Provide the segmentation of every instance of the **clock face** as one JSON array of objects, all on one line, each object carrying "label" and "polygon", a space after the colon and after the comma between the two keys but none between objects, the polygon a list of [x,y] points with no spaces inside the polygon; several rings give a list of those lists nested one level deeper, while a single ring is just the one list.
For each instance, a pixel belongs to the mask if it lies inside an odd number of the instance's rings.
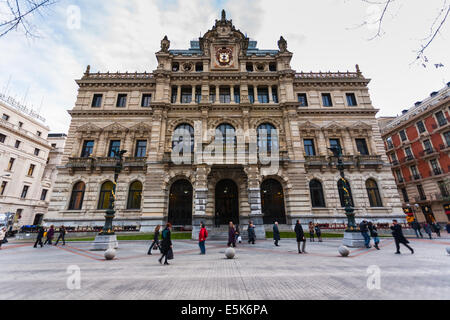
[{"label": "clock face", "polygon": [[231,62],[233,57],[232,55],[233,53],[232,49],[223,47],[225,48],[218,49],[216,55],[217,60],[221,66],[226,66],[230,65]]}]

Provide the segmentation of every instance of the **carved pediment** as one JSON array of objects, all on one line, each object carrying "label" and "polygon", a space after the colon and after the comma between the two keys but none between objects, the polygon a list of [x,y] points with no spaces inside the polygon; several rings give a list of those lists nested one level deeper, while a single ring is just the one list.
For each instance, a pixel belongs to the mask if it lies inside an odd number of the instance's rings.
[{"label": "carved pediment", "polygon": [[334,121],[332,122],[331,122],[324,127],[323,130],[330,131],[340,131],[344,129],[344,127],[338,123]]},{"label": "carved pediment", "polygon": [[355,123],[349,128],[352,130],[364,130],[362,131],[368,130],[372,131],[372,126],[364,122],[360,121],[359,121]]},{"label": "carved pediment", "polygon": [[101,128],[91,123],[87,123],[77,128],[77,132],[84,133],[88,133],[101,132],[102,130]]},{"label": "carved pediment", "polygon": [[143,122],[141,122],[137,124],[130,128],[130,131],[137,132],[151,132],[151,127],[145,123]]},{"label": "carved pediment", "polygon": [[116,133],[127,132],[129,129],[123,126],[117,122],[108,126],[103,129],[104,132],[112,132]]},{"label": "carved pediment", "polygon": [[317,125],[309,121],[306,121],[306,122],[299,124],[299,130],[302,131],[316,131],[320,130],[320,127]]}]

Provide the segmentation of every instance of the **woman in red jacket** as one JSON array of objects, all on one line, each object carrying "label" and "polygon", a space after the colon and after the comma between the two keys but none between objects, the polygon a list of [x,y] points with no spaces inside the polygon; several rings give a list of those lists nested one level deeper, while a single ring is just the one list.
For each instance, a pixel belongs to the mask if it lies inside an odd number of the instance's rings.
[{"label": "woman in red jacket", "polygon": [[203,222],[202,221],[200,227],[201,227],[199,235],[199,246],[201,251],[200,255],[204,255],[206,254],[206,250],[205,243],[208,236],[208,233],[205,226]]}]

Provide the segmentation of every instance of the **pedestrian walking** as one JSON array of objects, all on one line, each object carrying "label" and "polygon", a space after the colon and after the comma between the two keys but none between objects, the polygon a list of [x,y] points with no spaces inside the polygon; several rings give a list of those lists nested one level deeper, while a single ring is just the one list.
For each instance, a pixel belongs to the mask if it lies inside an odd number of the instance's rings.
[{"label": "pedestrian walking", "polygon": [[360,226],[360,231],[361,233],[364,238],[365,242],[365,247],[367,248],[371,248],[370,243],[371,238],[370,237],[368,228],[368,224],[366,220],[364,220],[360,223],[359,228]]},{"label": "pedestrian walking", "polygon": [[[305,250],[306,244],[306,240],[303,228],[299,220],[298,219],[294,229],[296,235],[298,247],[298,254],[307,253]],[[303,243],[302,248],[301,247],[301,243]]]},{"label": "pedestrian walking", "polygon": [[379,245],[380,241],[376,225],[375,225],[371,222],[368,223],[368,227],[370,234],[374,241],[374,247],[378,250],[380,250]]},{"label": "pedestrian walking", "polygon": [[63,242],[63,246],[65,246],[65,236],[67,232],[67,231],[64,225],[62,226],[61,227],[59,231],[59,235],[57,240],[55,244],[56,247],[61,239]]},{"label": "pedestrian walking", "polygon": [[3,242],[6,237],[6,228],[4,227],[0,229],[0,249],[1,249]]},{"label": "pedestrian walking", "polygon": [[50,228],[47,232],[47,236],[46,240],[44,244],[45,245],[47,244],[52,245],[52,241],[54,236],[54,231],[55,233],[54,227],[52,224]]},{"label": "pedestrian walking", "polygon": [[319,242],[323,242],[322,237],[322,232],[319,225],[317,223],[315,226],[315,232],[317,237],[319,241]]},{"label": "pedestrian walking", "polygon": [[248,229],[248,239],[249,237],[248,243],[251,244],[255,245],[256,237],[255,228],[252,221],[250,221]]},{"label": "pedestrian walking", "polygon": [[154,247],[155,248],[160,249],[160,241],[159,241],[161,225],[157,225],[154,231],[154,234],[153,241],[148,251],[148,255],[152,255],[152,253],[151,253]]},{"label": "pedestrian walking", "polygon": [[208,233],[205,226],[203,222],[201,222],[199,236],[199,246],[201,251],[200,255],[205,255],[206,253],[206,240],[208,236]]},{"label": "pedestrian walking", "polygon": [[414,230],[417,237],[418,238],[423,238],[423,234],[421,232],[421,227],[420,223],[417,222],[417,220],[414,220],[411,225],[413,229]]},{"label": "pedestrian walking", "polygon": [[280,233],[277,220],[275,222],[273,228],[273,238],[275,246],[279,247],[279,242],[281,239]]},{"label": "pedestrian walking", "polygon": [[315,237],[314,239],[315,231],[314,226],[312,221],[311,223],[310,221],[309,226],[310,242],[315,242]]},{"label": "pedestrian walking", "polygon": [[230,221],[229,224],[228,237],[228,241],[227,246],[235,248],[236,246],[236,230],[234,225],[233,222]]},{"label": "pedestrian walking", "polygon": [[441,229],[440,225],[437,223],[433,222],[431,225],[431,227],[434,233],[436,233],[439,238],[441,237],[440,231]]},{"label": "pedestrian walking", "polygon": [[448,234],[450,234],[450,224],[449,222],[446,226],[446,231],[447,229]]},{"label": "pedestrian walking", "polygon": [[242,243],[242,238],[240,234],[240,230],[239,225],[235,225],[235,238],[236,238],[235,242]]},{"label": "pedestrian walking", "polygon": [[171,231],[172,227],[171,223],[167,223],[165,228],[162,233],[162,237],[161,248],[162,255],[160,259],[159,258],[159,263],[162,264],[163,257],[164,259],[165,257],[164,265],[169,265],[168,260],[172,260],[173,258],[173,245],[171,239]]},{"label": "pedestrian walking", "polygon": [[34,248],[37,248],[38,243],[41,247],[42,249],[43,245],[43,244],[42,240],[44,236],[45,231],[44,227],[40,226],[39,225],[38,232],[35,244],[34,243]]},{"label": "pedestrian walking", "polygon": [[430,240],[434,239],[432,237],[432,231],[431,226],[427,223],[425,223],[424,226],[424,230],[428,235]]},{"label": "pedestrian walking", "polygon": [[393,225],[391,226],[392,234],[394,238],[397,250],[396,254],[401,254],[400,249],[400,244],[402,244],[408,248],[411,252],[413,254],[414,254],[414,250],[408,245],[409,241],[404,237],[401,225],[400,224],[399,225],[397,220],[393,220]]}]

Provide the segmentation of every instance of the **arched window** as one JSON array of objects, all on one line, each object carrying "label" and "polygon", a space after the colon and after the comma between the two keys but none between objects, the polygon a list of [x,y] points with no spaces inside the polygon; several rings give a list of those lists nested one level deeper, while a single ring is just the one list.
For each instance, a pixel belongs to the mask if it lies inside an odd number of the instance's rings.
[{"label": "arched window", "polygon": [[258,142],[258,150],[263,150],[265,149],[267,153],[270,153],[273,148],[275,152],[278,147],[278,136],[276,132],[276,128],[271,124],[270,123],[266,123],[261,125],[260,125],[257,130]]},{"label": "arched window", "polygon": [[[172,148],[174,148],[179,145],[185,143],[189,145],[190,147],[191,152],[194,152],[194,142],[195,144],[194,135],[194,129],[191,125],[187,124],[182,124],[178,126],[177,126],[174,132]],[[184,141],[184,138],[188,136],[186,135],[190,135],[190,140],[188,141]]]},{"label": "arched window", "polygon": [[[346,207],[345,200],[344,196],[345,192],[343,189],[344,185],[344,181],[341,179],[339,179],[337,186],[338,188],[341,206],[344,207],[342,208]],[[349,182],[347,179],[347,185],[350,197],[350,206],[353,207],[354,207],[354,203],[352,193],[351,187]]]},{"label": "arched window", "polygon": [[371,207],[383,207],[383,206],[380,195],[378,185],[376,181],[372,179],[370,179],[366,181],[366,187]]},{"label": "arched window", "polygon": [[130,186],[128,197],[127,208],[129,210],[137,210],[141,209],[141,203],[143,186],[141,182],[139,181],[134,181]]},{"label": "arched window", "polygon": [[81,210],[83,202],[85,190],[85,183],[80,181],[81,182],[76,183],[73,187],[69,204],[69,210]]},{"label": "arched window", "polygon": [[326,207],[325,202],[322,184],[321,182],[315,179],[310,182],[310,191],[312,206],[314,208],[324,208]]},{"label": "arched window", "polygon": [[226,151],[226,147],[229,146],[235,146],[236,148],[237,143],[236,132],[235,128],[229,124],[221,124],[216,130],[216,138],[220,138],[219,139],[218,143],[222,143],[224,147],[224,152]]},{"label": "arched window", "polygon": [[98,206],[98,210],[104,210],[108,209],[110,204],[110,200],[112,196],[112,193],[114,189],[114,184],[110,181],[108,181],[103,184],[101,188]]}]

